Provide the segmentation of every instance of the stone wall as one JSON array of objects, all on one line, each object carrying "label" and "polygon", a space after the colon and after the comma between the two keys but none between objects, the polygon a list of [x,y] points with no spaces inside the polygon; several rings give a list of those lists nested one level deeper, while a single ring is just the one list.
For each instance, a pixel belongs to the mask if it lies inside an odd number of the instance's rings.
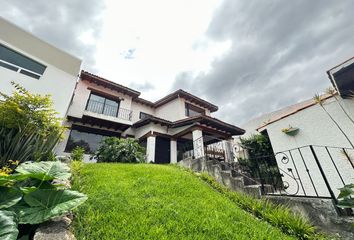
[{"label": "stone wall", "polygon": [[219,183],[235,191],[238,191],[246,193],[258,198],[261,197],[261,185],[245,174],[243,174],[239,171],[230,168],[230,166],[228,163],[224,163],[217,160],[209,160],[204,157],[194,159],[190,158],[182,160],[178,163],[179,165],[190,169],[196,172],[203,172],[207,173],[215,179]]},{"label": "stone wall", "polygon": [[354,221],[354,217],[339,217],[333,204],[332,199],[314,198],[302,197],[280,196],[269,196],[269,195],[264,198],[266,198],[273,202],[280,204],[285,205],[291,209],[292,211],[301,215],[323,231],[332,234],[336,235],[340,235],[344,239],[354,239],[354,227],[351,225]]}]

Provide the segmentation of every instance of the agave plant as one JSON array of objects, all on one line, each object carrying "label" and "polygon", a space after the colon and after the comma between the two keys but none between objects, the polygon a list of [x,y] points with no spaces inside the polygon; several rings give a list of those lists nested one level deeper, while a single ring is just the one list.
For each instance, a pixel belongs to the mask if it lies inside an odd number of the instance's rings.
[{"label": "agave plant", "polygon": [[10,129],[3,127],[0,130],[0,168],[6,166],[9,160],[18,160],[19,162],[34,161],[40,161],[47,157],[51,154],[53,149],[57,143],[60,139],[60,134],[54,133],[45,137],[33,128],[15,129]]}]

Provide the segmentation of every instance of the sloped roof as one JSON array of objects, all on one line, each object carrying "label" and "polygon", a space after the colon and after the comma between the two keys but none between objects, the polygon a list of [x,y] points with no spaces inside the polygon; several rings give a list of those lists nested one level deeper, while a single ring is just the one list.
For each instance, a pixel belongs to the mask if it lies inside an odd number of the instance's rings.
[{"label": "sloped roof", "polygon": [[190,117],[176,121],[174,121],[174,122],[152,116],[148,116],[145,118],[135,123],[134,123],[132,127],[137,128],[141,127],[150,123],[157,123],[170,128],[175,128],[184,126],[196,123],[203,125],[206,125],[213,128],[219,129],[223,131],[227,132],[231,135],[241,135],[245,133],[245,130],[231,124],[221,121],[221,120],[204,115],[197,115],[199,116]]},{"label": "sloped roof", "polygon": [[161,125],[171,127],[173,123],[174,122],[160,118],[150,115],[148,115],[148,116],[136,122],[131,126],[134,128],[138,128],[142,126],[146,125],[150,123],[154,123],[161,124]]},{"label": "sloped roof", "polygon": [[162,98],[154,103],[154,107],[158,107],[179,97],[181,97],[193,103],[195,103],[210,110],[212,112],[214,112],[218,110],[218,107],[215,105],[192,94],[189,93],[181,89],[178,90]]},{"label": "sloped roof", "polygon": [[159,107],[179,97],[181,97],[187,100],[192,103],[194,103],[208,109],[212,112],[219,110],[217,106],[211,103],[192,94],[180,89],[154,102],[149,101],[145,99],[139,97],[141,93],[140,92],[114,82],[98,76],[83,70],[82,70],[80,75],[81,79],[93,82],[99,85],[102,85],[116,91],[121,92],[130,96],[132,96],[134,101],[155,108]]},{"label": "sloped roof", "polygon": [[[269,119],[268,119],[256,128],[256,130],[258,130],[267,126],[268,125],[287,117],[317,104],[313,99],[309,99],[299,103],[289,106],[274,112],[271,114]],[[330,94],[325,94],[320,96],[323,101],[330,98],[334,96]]]},{"label": "sloped roof", "polygon": [[82,70],[80,76],[82,80],[86,80],[94,83],[98,85],[102,85],[116,91],[121,92],[128,95],[133,97],[137,97],[141,94],[140,92],[124,86],[111,81],[93,74],[86,71]]}]

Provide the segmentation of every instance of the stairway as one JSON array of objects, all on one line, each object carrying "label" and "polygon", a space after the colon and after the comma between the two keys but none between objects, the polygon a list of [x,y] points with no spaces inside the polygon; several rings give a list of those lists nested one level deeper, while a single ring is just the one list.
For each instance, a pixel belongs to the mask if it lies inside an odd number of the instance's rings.
[{"label": "stairway", "polygon": [[205,172],[212,176],[216,181],[232,190],[246,193],[259,198],[263,194],[274,191],[272,185],[262,185],[251,177],[248,173],[243,172],[237,163],[233,163],[221,162],[215,159],[204,157],[195,159],[189,158],[183,160],[179,162],[179,165],[186,167],[196,172]]}]

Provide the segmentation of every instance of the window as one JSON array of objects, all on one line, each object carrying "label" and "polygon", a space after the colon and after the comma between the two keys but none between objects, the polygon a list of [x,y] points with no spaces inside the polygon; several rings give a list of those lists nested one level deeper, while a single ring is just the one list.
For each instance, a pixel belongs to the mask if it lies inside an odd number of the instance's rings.
[{"label": "window", "polygon": [[140,119],[144,119],[150,116],[151,115],[143,112],[140,112],[139,117]]},{"label": "window", "polygon": [[104,97],[91,93],[90,97],[87,104],[86,110],[92,112],[98,113],[110,116],[116,117],[118,116],[119,102],[114,100],[108,99]]},{"label": "window", "polygon": [[38,62],[19,53],[0,44],[0,66],[8,69],[14,71],[18,72],[30,77],[38,79],[42,76],[46,68],[47,67],[42,64],[38,63]]},{"label": "window", "polygon": [[187,103],[185,103],[185,115],[191,117],[205,114],[205,110],[201,108],[195,106]]},{"label": "window", "polygon": [[69,137],[65,150],[65,152],[70,152],[77,146],[79,146],[85,149],[85,153],[90,154],[95,152],[98,148],[100,143],[103,139],[105,137],[110,136],[114,136],[119,137],[113,133],[108,132],[96,129],[73,125]]}]

